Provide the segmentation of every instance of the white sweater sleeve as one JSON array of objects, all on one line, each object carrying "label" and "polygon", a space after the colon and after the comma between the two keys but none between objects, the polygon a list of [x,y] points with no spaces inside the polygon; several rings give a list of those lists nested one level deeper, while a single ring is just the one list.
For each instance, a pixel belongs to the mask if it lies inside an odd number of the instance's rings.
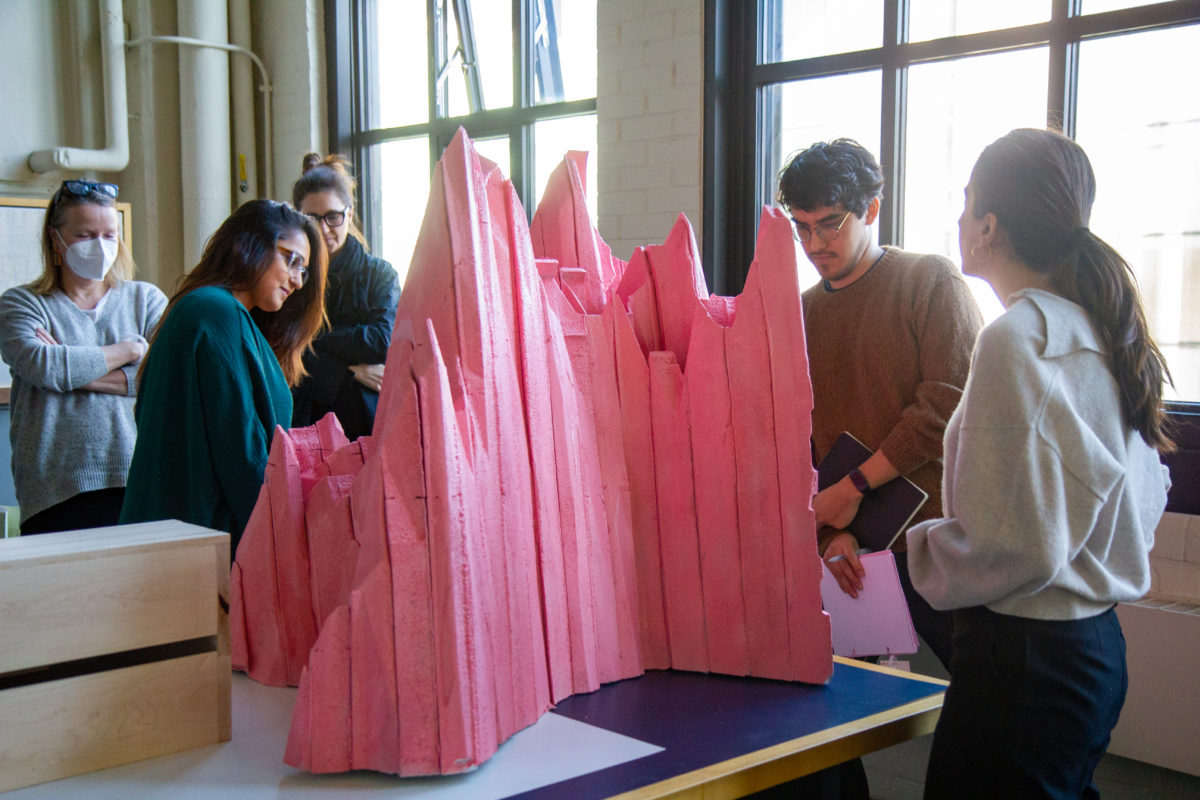
[{"label": "white sweater sleeve", "polygon": [[1008,597],[1033,595],[1048,585],[1078,554],[1122,471],[1119,464],[1087,437],[1095,437],[1057,402],[1055,387],[1058,372],[1052,363],[1039,359],[1041,343],[1018,325],[991,327],[980,337],[967,389],[946,446],[945,518],[916,525],[908,534],[910,571],[914,585],[935,609],[948,609],[990,604]]}]

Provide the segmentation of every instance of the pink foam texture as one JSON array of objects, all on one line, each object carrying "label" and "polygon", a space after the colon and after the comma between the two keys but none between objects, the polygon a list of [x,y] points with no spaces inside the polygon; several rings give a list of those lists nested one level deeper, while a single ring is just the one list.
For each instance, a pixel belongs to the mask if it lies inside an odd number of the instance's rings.
[{"label": "pink foam texture", "polygon": [[765,209],[746,287],[737,298],[708,295],[692,229],[682,215],[663,244],[638,249],[628,263],[614,257],[593,226],[584,202],[584,153],[569,153],[553,175],[531,224],[509,183],[460,130],[435,169],[426,214],[399,306],[373,435],[348,444],[332,415],[308,428],[276,431],[263,489],[232,566],[233,664],[264,684],[300,686],[284,761],[312,773],[368,769],[404,775],[447,774],[471,769],[490,757],[503,741],[565,697],[652,669],[673,668],[822,683],[833,673],[829,623],[820,602],[809,450],[811,406],[795,248],[788,219]]}]

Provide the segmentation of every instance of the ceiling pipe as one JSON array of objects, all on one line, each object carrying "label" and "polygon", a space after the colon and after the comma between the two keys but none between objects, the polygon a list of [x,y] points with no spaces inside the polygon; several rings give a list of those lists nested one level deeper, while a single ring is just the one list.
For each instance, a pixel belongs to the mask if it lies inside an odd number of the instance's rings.
[{"label": "ceiling pipe", "polygon": [[60,169],[79,170],[95,170],[103,172],[120,172],[127,167],[129,160],[129,138],[122,8],[121,0],[100,0],[101,52],[105,103],[106,145],[105,149],[88,149],[61,147],[33,152],[27,158],[27,168],[36,173],[45,173]]}]

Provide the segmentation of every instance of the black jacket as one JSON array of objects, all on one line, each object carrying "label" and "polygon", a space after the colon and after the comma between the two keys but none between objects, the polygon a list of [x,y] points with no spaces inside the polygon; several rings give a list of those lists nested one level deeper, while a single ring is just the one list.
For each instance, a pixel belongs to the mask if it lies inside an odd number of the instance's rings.
[{"label": "black jacket", "polygon": [[368,254],[358,240],[351,236],[330,260],[325,302],[330,327],[314,340],[311,351],[305,353],[304,364],[309,374],[293,391],[294,405],[292,426],[311,425],[332,409],[351,441],[370,432],[379,396],[356,381],[349,367],[353,365],[384,363],[389,345],[400,291],[396,272],[388,262]]}]

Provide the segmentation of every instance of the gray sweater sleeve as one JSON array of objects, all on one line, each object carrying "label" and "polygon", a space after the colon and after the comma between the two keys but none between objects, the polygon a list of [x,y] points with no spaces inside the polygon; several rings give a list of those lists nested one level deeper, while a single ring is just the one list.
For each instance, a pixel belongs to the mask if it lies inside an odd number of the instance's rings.
[{"label": "gray sweater sleeve", "polygon": [[[124,485],[137,432],[133,416],[136,363],[121,367],[129,382],[126,397],[79,388],[108,373],[100,347],[139,336],[150,338],[166,304],[165,295],[150,283],[128,281],[113,289],[96,321],[73,305],[60,291],[41,297],[20,286],[0,295],[0,353],[11,367],[13,378],[10,406],[14,485],[23,520],[79,493]],[[35,331],[40,326],[58,341],[75,344],[50,346],[37,339]]]},{"label": "gray sweater sleeve", "polygon": [[23,287],[16,287],[5,292],[0,298],[0,355],[16,377],[29,385],[45,390],[60,392],[69,392],[105,375],[108,371],[100,345],[49,345],[37,338],[36,329],[40,327],[60,342],[78,340],[73,334],[85,323],[95,328],[90,319],[82,315],[75,319],[61,312],[68,310],[53,296],[41,297]]},{"label": "gray sweater sleeve", "polygon": [[[59,292],[40,297],[24,287],[11,289],[0,296],[0,355],[18,380],[38,389],[63,393],[77,389],[109,373],[101,346],[137,336],[150,339],[166,305],[166,296],[151,283],[131,282],[116,290],[110,299],[117,307],[110,309],[106,317],[112,322],[98,331],[96,323],[85,315],[70,307],[71,301]],[[126,378],[128,396],[135,396],[138,362],[120,367]],[[35,331],[40,326],[61,344],[49,345],[38,338]]]}]

